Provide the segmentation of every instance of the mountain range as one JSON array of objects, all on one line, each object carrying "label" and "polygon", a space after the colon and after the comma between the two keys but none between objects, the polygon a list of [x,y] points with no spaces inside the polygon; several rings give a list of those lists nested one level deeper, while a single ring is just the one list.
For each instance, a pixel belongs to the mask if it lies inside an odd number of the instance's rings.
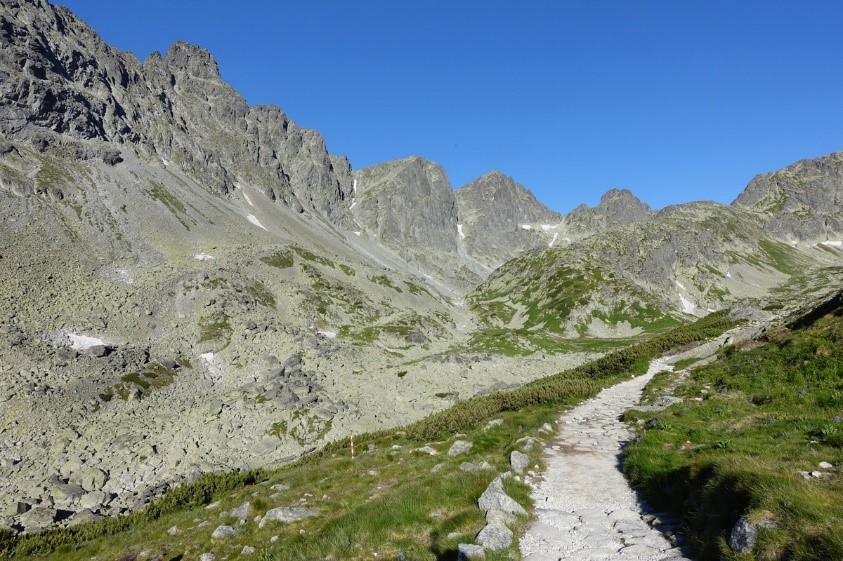
[{"label": "mountain range", "polygon": [[[346,158],[329,153],[320,133],[297,126],[278,106],[251,106],[221,78],[217,63],[206,49],[180,42],[142,61],[105,43],[96,32],[66,9],[41,0],[5,0],[0,6],[0,487],[0,523],[26,530],[121,513],[141,506],[173,484],[205,472],[284,463],[346,433],[401,425],[471,396],[513,386],[588,360],[597,354],[724,307],[760,322],[839,282],[843,271],[843,152],[805,161],[754,178],[731,205],[696,202],[654,210],[626,190],[610,190],[594,208],[583,205],[563,216],[547,208],[514,179],[494,170],[455,190],[442,166],[418,156],[354,170]],[[22,516],[38,504],[54,507],[54,517],[25,524]]]}]

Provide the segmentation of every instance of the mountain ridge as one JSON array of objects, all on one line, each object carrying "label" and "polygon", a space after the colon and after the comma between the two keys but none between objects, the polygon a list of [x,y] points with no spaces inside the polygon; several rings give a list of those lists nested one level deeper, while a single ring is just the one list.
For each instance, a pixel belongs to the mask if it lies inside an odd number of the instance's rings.
[{"label": "mountain ridge", "polygon": [[38,527],[118,514],[141,507],[170,486],[201,473],[288,461],[348,432],[378,430],[421,418],[462,399],[520,385],[717,309],[736,307],[746,317],[765,318],[837,280],[843,255],[838,192],[843,182],[843,156],[835,154],[756,178],[734,204],[688,203],[655,211],[626,190],[609,190],[595,207],[581,206],[564,216],[551,211],[515,180],[494,170],[455,190],[441,165],[417,156],[353,170],[345,157],[330,154],[320,133],[300,128],[278,106],[249,105],[221,76],[210,51],[180,42],[141,61],[108,45],[69,11],[40,0],[0,3],[0,302],[0,460],[0,495],[15,506],[0,513],[0,522],[22,529],[21,510],[52,507],[71,514]]}]

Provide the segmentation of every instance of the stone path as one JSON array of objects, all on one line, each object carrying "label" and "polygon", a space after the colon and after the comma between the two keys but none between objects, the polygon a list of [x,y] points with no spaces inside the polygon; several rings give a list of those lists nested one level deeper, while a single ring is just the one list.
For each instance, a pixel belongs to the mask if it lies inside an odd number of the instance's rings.
[{"label": "stone path", "polygon": [[533,488],[537,519],[520,540],[520,548],[525,561],[554,561],[572,559],[579,561],[639,560],[644,561],[681,561],[685,558],[682,551],[671,543],[672,527],[666,516],[646,512],[619,469],[618,456],[624,443],[631,437],[631,433],[618,417],[627,409],[639,402],[642,390],[655,373],[672,368],[659,358],[652,362],[646,374],[604,390],[596,397],[562,416],[556,440],[546,449],[547,467],[545,473],[530,482]]}]

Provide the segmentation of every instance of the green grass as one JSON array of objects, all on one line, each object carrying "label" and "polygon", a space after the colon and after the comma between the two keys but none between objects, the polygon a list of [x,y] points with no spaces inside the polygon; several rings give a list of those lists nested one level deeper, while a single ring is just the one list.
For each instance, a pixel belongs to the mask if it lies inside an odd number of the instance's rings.
[{"label": "green grass", "polygon": [[293,245],[289,248],[301,258],[307,261],[319,264],[331,268],[335,268],[334,262],[328,259],[296,245]]},{"label": "green grass", "polygon": [[369,280],[372,282],[392,289],[399,293],[403,293],[403,290],[392,282],[390,278],[385,275],[380,275],[369,277]]},{"label": "green grass", "polygon": [[825,460],[839,467],[843,462],[843,312],[838,299],[837,307],[821,318],[808,318],[798,329],[774,331],[764,346],[743,351],[728,346],[716,363],[693,370],[689,379],[675,390],[685,401],[659,413],[631,413],[628,420],[644,422],[640,440],[626,450],[625,472],[657,508],[679,512],[702,559],[740,559],[725,545],[732,527],[742,514],[773,519],[779,528],[760,532],[753,558],[769,560],[800,560],[843,559],[843,483],[836,468],[819,479],[803,479],[799,472],[817,470],[818,463]]},{"label": "green grass", "polygon": [[233,331],[230,324],[230,319],[225,313],[219,313],[214,315],[202,317],[199,321],[199,338],[197,342],[200,343],[221,339],[229,341]]},{"label": "green grass", "polygon": [[294,259],[292,253],[289,251],[283,250],[275,253],[269,256],[261,257],[260,261],[270,266],[282,269],[292,267],[294,263]]},{"label": "green grass", "polygon": [[166,189],[163,185],[155,181],[150,181],[151,186],[149,193],[152,198],[162,203],[166,208],[170,210],[173,214],[186,229],[190,231],[190,227],[185,218],[186,208],[180,200]]},{"label": "green grass", "polygon": [[274,295],[265,285],[258,281],[253,281],[244,287],[243,291],[252,296],[257,304],[274,309],[276,306],[276,301]]},{"label": "green grass", "polygon": [[[355,459],[351,459],[349,439],[344,436],[293,464],[271,471],[208,475],[194,483],[178,487],[142,511],[96,523],[56,529],[37,535],[0,534],[0,558],[59,559],[69,561],[119,558],[145,550],[151,555],[166,552],[165,558],[194,559],[207,550],[234,561],[240,559],[243,545],[252,545],[260,549],[255,559],[293,561],[319,559],[400,559],[427,561],[456,558],[457,544],[472,541],[485,522],[475,502],[497,473],[508,469],[509,453],[522,447],[518,440],[530,435],[539,436],[538,428],[558,417],[560,411],[594,395],[600,389],[640,369],[649,358],[678,347],[719,334],[732,323],[719,313],[637,345],[609,354],[599,360],[511,390],[469,399],[406,427],[355,436]],[[219,515],[249,500],[260,513],[277,506],[302,506],[317,510],[319,516],[288,525],[272,524],[262,529],[255,524],[235,525],[239,535],[225,542],[211,540],[210,535],[217,524],[236,522]],[[531,507],[528,486],[516,481],[506,481],[505,490],[527,508]],[[457,435],[474,443],[468,454],[451,458],[445,454]],[[494,471],[465,472],[458,469],[461,462],[486,460],[495,467]],[[487,561],[500,561],[517,558],[517,542],[502,552],[487,552]],[[288,437],[293,426],[291,421],[276,421],[268,430],[280,438]],[[440,453],[433,456],[412,451],[427,444]],[[540,446],[530,451],[531,463],[542,463]],[[221,501],[219,510],[208,511],[203,506],[213,501]],[[520,532],[530,519],[521,518],[514,528]],[[502,424],[485,429],[490,419],[502,419]],[[270,486],[281,483],[289,488],[276,493]],[[168,535],[167,528],[179,527],[177,535]],[[278,536],[277,543],[269,544],[269,537]]]}]

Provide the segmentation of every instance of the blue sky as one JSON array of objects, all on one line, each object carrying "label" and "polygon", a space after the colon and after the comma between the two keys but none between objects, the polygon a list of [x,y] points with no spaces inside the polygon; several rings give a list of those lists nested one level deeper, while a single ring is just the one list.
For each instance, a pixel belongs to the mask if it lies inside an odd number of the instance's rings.
[{"label": "blue sky", "polygon": [[321,131],[331,152],[347,155],[355,168],[417,154],[442,164],[456,188],[492,169],[503,171],[532,190],[548,206],[563,213],[583,202],[593,206],[610,187],[628,188],[654,207],[704,198],[730,203],[756,173],[772,171],[795,161],[843,149],[843,33],[843,2],[739,1],[437,1],[419,2],[355,0],[272,1],[160,0],[58,0],[94,27],[110,43],[144,58],[154,50],[163,52],[177,39],[208,47],[219,63],[223,77],[251,103],[279,104],[297,124]]}]

